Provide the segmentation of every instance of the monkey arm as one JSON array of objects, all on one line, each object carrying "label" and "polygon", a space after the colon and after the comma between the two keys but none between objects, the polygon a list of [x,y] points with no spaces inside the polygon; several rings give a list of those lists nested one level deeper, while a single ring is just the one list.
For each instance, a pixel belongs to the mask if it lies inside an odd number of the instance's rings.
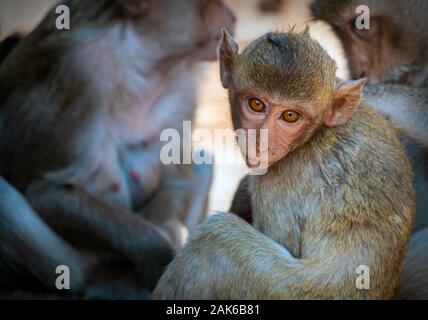
[{"label": "monkey arm", "polygon": [[[276,244],[271,240],[254,229],[244,221],[234,215],[220,213],[211,217],[195,231],[188,240],[188,244],[180,251],[161,278],[153,295],[153,299],[226,299],[255,298],[252,286],[248,287],[246,281],[251,282],[245,277],[263,277],[267,269],[263,262],[271,261],[283,263],[285,257],[290,260],[290,266],[297,262],[285,249]],[[249,256],[241,257],[241,250],[247,252],[243,255],[255,254],[260,264],[252,264]],[[269,286],[260,290],[265,294],[264,298],[268,298],[272,295]]]},{"label": "monkey arm", "polygon": [[81,248],[111,253],[134,262],[142,273],[143,281],[150,287],[154,286],[155,282],[160,275],[161,271],[169,262],[174,254],[171,244],[161,235],[161,231],[149,222],[138,216],[129,213],[106,203],[76,187],[72,186],[59,187],[43,181],[29,189],[27,196],[32,206],[49,225],[64,238],[73,244]]},{"label": "monkey arm", "polygon": [[366,101],[371,105],[379,112],[387,117],[395,128],[424,146],[428,146],[428,89],[412,87],[401,85],[395,85],[380,84],[367,87],[364,92]]},{"label": "monkey arm", "polygon": [[[67,243],[52,231],[40,218],[29,205],[22,195],[2,178],[0,176],[0,287],[3,287],[4,283],[10,281],[11,276],[9,272],[1,268],[2,262],[11,269],[26,269],[42,283],[52,288],[58,275],[55,272],[57,267],[61,265],[67,265],[71,273],[70,282],[70,287],[75,293],[81,290],[84,284],[84,271],[85,267],[83,261],[77,252]],[[19,273],[15,270],[11,270],[12,273]]]},{"label": "monkey arm", "polygon": [[[395,275],[381,274],[381,261],[374,257],[374,250],[367,249],[355,236],[355,243],[346,239],[336,239],[327,234],[317,237],[316,242],[312,244],[312,250],[307,257],[300,259],[293,258],[288,251],[232,214],[217,214],[212,217],[191,236],[187,245],[169,266],[159,282],[154,294],[155,299],[294,299],[376,298],[382,296],[385,287],[391,285],[381,281],[390,281]],[[362,264],[369,265],[371,278],[370,290],[358,290],[355,285],[357,277],[356,268]]]},{"label": "monkey arm", "polygon": [[242,179],[235,194],[231,207],[229,211],[234,214],[251,224],[252,222],[252,211],[250,195],[248,189],[248,181],[249,177],[248,175]]}]

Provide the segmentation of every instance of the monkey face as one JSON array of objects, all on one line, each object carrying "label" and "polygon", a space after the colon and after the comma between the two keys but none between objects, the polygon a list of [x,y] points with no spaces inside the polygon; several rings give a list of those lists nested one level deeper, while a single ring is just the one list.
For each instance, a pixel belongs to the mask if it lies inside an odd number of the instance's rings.
[{"label": "monkey face", "polygon": [[[355,19],[350,18],[344,25],[335,25],[334,30],[341,40],[343,44],[349,63],[350,74],[353,79],[357,79],[363,77],[367,77],[370,83],[375,83],[383,81],[395,64],[405,64],[410,63],[404,55],[400,54],[397,57],[397,48],[394,48],[393,40],[384,34],[387,23],[383,18],[371,18],[370,29],[366,30],[360,30],[355,27]],[[392,26],[387,27],[392,29]]]},{"label": "monkey face", "polygon": [[245,149],[241,146],[247,165],[251,168],[264,168],[268,167],[287,156],[292,151],[306,142],[311,135],[314,124],[319,116],[315,112],[316,109],[310,108],[302,102],[291,100],[286,100],[279,96],[274,96],[261,93],[258,89],[237,95],[234,107],[235,111],[232,116],[235,124],[239,123],[239,129],[243,129],[245,133],[246,139]]},{"label": "monkey face", "polygon": [[305,101],[293,99],[280,94],[270,93],[258,88],[239,93],[232,94],[232,118],[235,128],[244,130],[246,138],[245,148],[240,144],[241,150],[249,167],[251,168],[264,169],[284,158],[293,151],[306,143],[322,126],[331,127],[342,126],[351,116],[354,110],[360,103],[362,89],[366,82],[366,77],[358,80],[343,82],[336,87],[330,100],[326,103],[319,100],[309,95]]},{"label": "monkey face", "polygon": [[[287,43],[287,52],[295,50],[295,54],[286,55],[282,52],[275,56],[265,53],[265,46],[259,44],[264,41],[273,42],[269,34],[254,41],[239,55],[239,47],[231,36],[225,31],[219,50],[220,64],[220,73],[223,87],[228,89],[231,106],[232,118],[235,129],[244,129],[246,137],[245,149],[237,137],[247,163],[250,168],[264,169],[284,158],[292,151],[306,143],[321,126],[333,127],[343,125],[350,117],[354,109],[360,102],[362,89],[368,79],[364,78],[358,80],[339,83],[334,74],[336,67],[323,48],[309,36],[306,29],[302,34],[290,33],[276,33],[274,43]],[[271,77],[276,73],[276,78]]]},{"label": "monkey face", "polygon": [[[149,0],[123,0],[134,18],[133,21],[135,29],[143,36],[148,43],[153,43],[153,47],[158,48],[159,53],[166,56],[175,55],[193,54],[198,51],[197,59],[207,61],[216,60],[216,51],[221,35],[222,28],[226,28],[229,32],[233,33],[236,19],[230,8],[221,0],[163,0],[159,1]],[[165,19],[166,13],[172,18]]]},{"label": "monkey face", "polygon": [[349,62],[350,75],[355,80],[366,76],[371,84],[389,79],[393,75],[394,68],[413,64],[418,56],[418,44],[410,43],[408,34],[415,32],[407,28],[411,23],[404,23],[402,13],[408,10],[406,1],[379,1],[369,0],[364,3],[369,10],[365,19],[365,26],[361,25],[361,14],[355,10],[361,4],[355,0],[337,1],[315,0],[311,6],[314,17],[330,24],[333,30],[340,39]]}]

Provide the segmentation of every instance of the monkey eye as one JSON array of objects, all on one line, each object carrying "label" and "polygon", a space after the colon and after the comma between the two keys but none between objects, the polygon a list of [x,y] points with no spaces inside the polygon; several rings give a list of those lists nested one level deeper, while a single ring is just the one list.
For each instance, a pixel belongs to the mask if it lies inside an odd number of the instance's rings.
[{"label": "monkey eye", "polygon": [[379,31],[379,19],[375,17],[372,17],[370,21],[370,28],[368,29],[358,29],[357,27],[357,23],[356,19],[351,20],[350,25],[350,27],[353,33],[360,38],[365,39],[367,39],[371,37],[376,35]]},{"label": "monkey eye", "polygon": [[260,100],[256,98],[250,98],[248,103],[250,108],[254,111],[257,112],[263,112],[265,109],[265,104]]},{"label": "monkey eye", "polygon": [[284,111],[281,117],[284,121],[290,123],[294,123],[298,121],[301,117],[301,115],[300,114],[296,112],[291,110]]}]

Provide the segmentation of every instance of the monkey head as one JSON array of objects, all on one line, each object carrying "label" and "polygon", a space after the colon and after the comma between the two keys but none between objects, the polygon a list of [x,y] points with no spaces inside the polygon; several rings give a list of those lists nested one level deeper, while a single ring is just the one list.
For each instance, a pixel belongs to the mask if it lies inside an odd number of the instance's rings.
[{"label": "monkey head", "polygon": [[[269,33],[253,41],[242,53],[238,54],[238,45],[225,30],[219,49],[221,80],[224,88],[228,89],[234,129],[242,129],[246,132],[247,140],[251,140],[249,129],[256,129],[255,153],[245,149],[246,161],[249,167],[260,168],[260,160],[262,153],[267,153],[267,167],[284,158],[291,152],[304,144],[323,126],[332,127],[339,126],[345,123],[360,102],[362,88],[366,82],[365,78],[355,81],[341,82],[335,77],[336,65],[317,41],[310,38],[308,29],[301,33]],[[262,145],[260,135],[261,129],[267,129],[268,142]],[[248,141],[247,148],[252,146]]]},{"label": "monkey head", "polygon": [[[146,42],[151,43],[157,47],[163,47],[156,51],[166,54],[170,52],[174,54],[192,52],[196,50],[200,51],[199,60],[203,60],[212,61],[216,60],[216,48],[221,37],[221,29],[225,27],[228,31],[233,32],[236,19],[230,8],[225,4],[223,0],[151,0],[118,0],[123,7],[125,14],[132,20],[137,30],[144,35]],[[170,18],[165,19],[167,12]]]},{"label": "monkey head", "polygon": [[[112,29],[121,33],[123,39],[128,40],[130,46],[138,46],[138,43],[132,43],[133,35],[138,35],[147,53],[143,58],[147,61],[160,61],[177,57],[189,58],[192,62],[216,60],[216,49],[221,36],[221,29],[225,28],[233,34],[236,20],[230,8],[221,0],[93,0],[67,0],[66,4],[70,6],[71,33],[80,39],[91,40],[91,35],[95,34],[98,38],[102,37],[107,29]],[[58,35],[68,37],[57,32],[46,32],[47,36],[51,34],[53,43],[58,43]],[[56,19],[55,12],[51,11],[51,20]],[[53,28],[56,24],[49,22],[48,27]]]},{"label": "monkey head", "polygon": [[[395,1],[379,0],[368,0],[363,3],[369,10],[370,21],[368,29],[357,28],[357,18],[363,13],[355,11],[361,3],[355,0],[315,0],[311,5],[311,10],[314,19],[327,22],[340,39],[342,43],[349,62],[351,76],[354,80],[363,77],[367,77],[370,83],[374,83],[385,80],[396,66],[408,66],[422,64],[420,52],[425,52],[425,41],[415,41],[415,35],[423,35],[427,33],[423,29],[426,24],[426,11],[428,7],[427,2],[423,0],[414,0],[410,1],[402,0]],[[422,13],[417,13],[419,9]]]}]

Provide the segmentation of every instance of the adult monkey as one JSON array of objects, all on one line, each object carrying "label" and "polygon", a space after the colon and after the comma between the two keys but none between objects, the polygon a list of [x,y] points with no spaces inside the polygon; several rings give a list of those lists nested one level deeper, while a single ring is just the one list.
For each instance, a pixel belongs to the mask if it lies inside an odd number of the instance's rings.
[{"label": "adult monkey", "polygon": [[[247,200],[253,209],[254,227],[232,214],[218,214],[203,224],[163,274],[154,293],[154,298],[171,299],[226,299],[338,299],[391,298],[399,278],[415,211],[415,203],[410,163],[394,131],[382,117],[361,100],[362,89],[367,79],[343,82],[335,77],[336,64],[315,40],[311,40],[308,29],[301,33],[270,33],[255,40],[239,55],[238,46],[226,31],[220,48],[220,64],[222,85],[228,89],[234,127],[243,129],[251,140],[250,130],[268,130],[268,143],[264,146],[262,137],[245,146],[244,153],[249,167],[269,166],[265,175],[247,177],[248,187]],[[370,287],[364,289],[356,285],[357,271],[362,264],[369,268]],[[256,152],[248,150],[252,144]]]},{"label": "adult monkey", "polygon": [[428,82],[428,71],[427,67],[428,59],[428,33],[425,15],[428,11],[428,3],[423,0],[369,0],[364,2],[370,17],[368,29],[358,27],[357,21],[362,12],[357,10],[361,3],[355,0],[314,0],[311,4],[311,9],[314,19],[325,21],[332,26],[334,31],[342,41],[349,63],[352,78],[358,78],[365,75],[372,82],[383,82],[387,79],[416,86],[426,86]]},{"label": "adult monkey", "polygon": [[[356,13],[356,8],[363,3],[353,0],[314,0],[310,6],[314,18],[328,23],[341,40],[348,60],[352,78],[368,77],[372,84],[365,89],[365,97],[367,101],[388,118],[399,133],[405,143],[408,153],[411,158],[414,172],[414,184],[417,196],[417,213],[413,228],[417,233],[412,240],[409,249],[409,255],[403,277],[403,285],[399,285],[399,293],[398,297],[415,298],[428,298],[428,168],[428,24],[426,18],[428,11],[428,2],[423,0],[370,0],[363,2],[370,10],[370,26],[369,30],[357,28],[356,19],[362,13]],[[418,265],[410,261],[417,256]],[[413,285],[414,295],[409,289]],[[404,286],[408,292],[400,290]]]},{"label": "adult monkey", "polygon": [[18,289],[31,281],[55,290],[56,266],[65,265],[71,269],[71,292],[88,294],[96,278],[94,268],[108,266],[104,261],[118,260],[135,273],[138,288],[152,290],[165,265],[169,262],[180,243],[178,228],[181,223],[190,229],[204,218],[206,200],[211,178],[211,168],[187,166],[161,166],[159,162],[160,147],[159,134],[165,128],[181,129],[183,120],[193,119],[195,103],[196,64],[201,61],[210,61],[216,58],[215,50],[223,27],[233,30],[235,17],[222,0],[89,0],[71,0],[64,3],[70,8],[71,30],[56,30],[56,16],[54,8],[34,31],[19,43],[2,62],[0,69],[0,176],[0,230],[0,290]]}]

